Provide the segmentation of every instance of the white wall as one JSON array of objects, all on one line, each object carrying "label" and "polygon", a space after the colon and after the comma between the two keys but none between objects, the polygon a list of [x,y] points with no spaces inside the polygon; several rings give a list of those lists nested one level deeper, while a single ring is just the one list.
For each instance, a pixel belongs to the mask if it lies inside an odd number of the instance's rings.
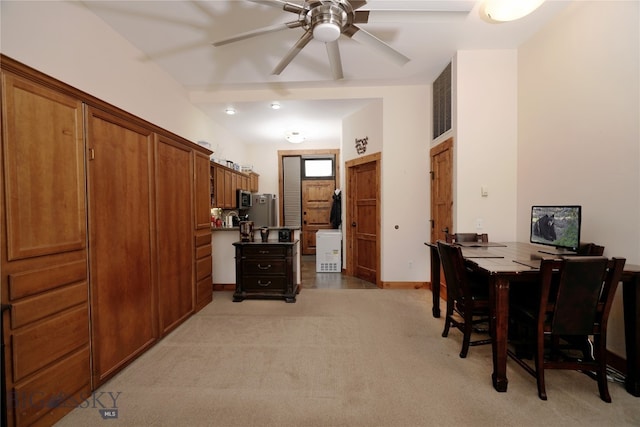
[{"label": "white wall", "polygon": [[0,3],[0,23],[1,49],[3,54],[10,57],[124,110],[194,142],[201,140],[210,141],[214,147],[219,144],[227,145],[232,158],[245,158],[244,144],[208,117],[191,103],[185,91],[169,75],[149,61],[144,61],[140,52],[79,2],[43,1],[4,1]]},{"label": "white wall", "polygon": [[[592,241],[606,246],[605,255],[626,257],[628,263],[640,263],[640,46],[639,38],[640,2],[600,1],[596,2],[574,2],[552,23],[536,35],[519,50],[518,71],[518,215],[517,236],[519,240],[528,240],[530,205],[535,204],[575,203],[583,206],[582,241]],[[620,290],[610,320],[609,348],[617,354],[624,355],[624,342]]]},{"label": "white wall", "polygon": [[305,150],[336,149],[340,149],[340,140],[334,140],[332,141],[306,141],[300,144],[292,144],[287,142],[283,142],[275,145],[271,143],[267,145],[258,143],[247,145],[248,163],[254,166],[254,170],[260,175],[259,190],[262,193],[267,193],[278,194],[279,188],[278,163],[278,151]]},{"label": "white wall", "polygon": [[[458,51],[452,67],[456,108],[454,112],[454,187],[453,230],[457,232],[487,232],[493,241],[514,241],[516,236],[517,125],[517,52],[513,50],[477,50],[473,51]],[[481,187],[486,187],[489,196],[481,197]],[[480,229],[477,224],[478,219],[482,224]]]},{"label": "white wall", "polygon": [[[350,160],[383,151],[383,134],[382,130],[383,112],[383,101],[379,99],[372,102],[365,107],[349,116],[343,120],[342,137],[343,142],[342,153],[343,160]],[[355,140],[367,138],[366,151],[362,154],[358,154],[355,145]]]}]

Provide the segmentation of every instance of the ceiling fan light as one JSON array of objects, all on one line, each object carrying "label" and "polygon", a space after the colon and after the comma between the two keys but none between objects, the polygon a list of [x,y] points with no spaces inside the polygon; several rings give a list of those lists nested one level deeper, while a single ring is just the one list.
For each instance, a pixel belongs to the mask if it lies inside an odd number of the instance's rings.
[{"label": "ceiling fan light", "polygon": [[489,20],[497,22],[505,22],[519,19],[531,13],[539,7],[545,0],[485,0],[482,10]]},{"label": "ceiling fan light", "polygon": [[301,143],[306,139],[300,132],[296,131],[289,131],[285,136],[285,138],[288,142],[298,144],[296,143]]},{"label": "ceiling fan light", "polygon": [[316,40],[327,43],[332,42],[338,39],[341,33],[340,27],[336,23],[330,22],[325,23],[319,23],[314,26],[313,31],[313,36]]}]

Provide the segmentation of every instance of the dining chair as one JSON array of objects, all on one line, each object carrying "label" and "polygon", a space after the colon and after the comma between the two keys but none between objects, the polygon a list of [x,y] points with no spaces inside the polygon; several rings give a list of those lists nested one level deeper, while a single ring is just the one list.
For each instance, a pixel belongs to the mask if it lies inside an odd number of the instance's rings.
[{"label": "dining chair", "polygon": [[[507,354],[536,379],[539,398],[547,401],[544,373],[545,369],[564,369],[581,371],[596,378],[601,399],[606,402],[612,401],[608,390],[606,372],[606,354],[607,322],[615,291],[620,280],[625,262],[625,258],[608,258],[601,256],[581,256],[562,259],[546,259],[541,262],[540,297],[537,309],[532,311],[530,306],[514,304],[509,310],[518,321],[528,326],[526,330],[532,332],[529,336],[534,346],[534,367],[530,366],[518,352],[509,349]],[[591,335],[593,342],[593,357],[583,357],[582,337]]]},{"label": "dining chair", "polygon": [[577,255],[584,256],[602,256],[604,252],[605,247],[594,243],[581,243],[578,248]]},{"label": "dining chair", "polygon": [[488,280],[482,276],[475,275],[466,268],[460,247],[441,241],[437,241],[438,249],[447,287],[445,324],[442,336],[447,338],[451,324],[463,333],[463,339],[462,348],[459,356],[464,359],[467,355],[469,346],[472,346],[491,343],[491,339],[486,339],[471,341],[471,333],[481,331],[473,326],[490,322],[490,313]]},{"label": "dining chair", "polygon": [[477,234],[479,233],[457,233],[449,234],[447,233],[445,237],[447,243],[466,242],[488,242],[488,233]]}]

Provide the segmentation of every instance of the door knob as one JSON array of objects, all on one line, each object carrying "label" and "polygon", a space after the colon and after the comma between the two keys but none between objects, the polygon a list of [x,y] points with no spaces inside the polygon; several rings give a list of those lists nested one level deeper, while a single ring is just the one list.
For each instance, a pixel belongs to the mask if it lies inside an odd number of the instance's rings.
[{"label": "door knob", "polygon": [[351,226],[354,227],[356,227],[356,222],[352,222]]}]

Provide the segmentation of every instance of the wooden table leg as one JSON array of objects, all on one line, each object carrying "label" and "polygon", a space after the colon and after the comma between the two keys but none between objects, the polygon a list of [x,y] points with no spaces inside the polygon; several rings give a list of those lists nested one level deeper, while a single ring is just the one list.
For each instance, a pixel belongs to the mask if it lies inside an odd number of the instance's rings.
[{"label": "wooden table leg", "polygon": [[440,317],[440,260],[438,251],[436,247],[430,246],[431,274],[432,305],[432,311],[433,317],[438,318]]},{"label": "wooden table leg", "polygon": [[625,387],[628,392],[635,396],[640,397],[640,352],[639,354],[640,341],[640,274],[635,274],[631,280],[623,281],[623,302],[624,320],[627,370],[625,381]]},{"label": "wooden table leg", "polygon": [[493,302],[491,305],[491,321],[492,339],[493,367],[492,380],[494,388],[499,392],[507,392],[508,380],[506,375],[507,353],[508,317],[509,281],[505,278],[500,278],[491,274],[490,279],[490,297]]}]

